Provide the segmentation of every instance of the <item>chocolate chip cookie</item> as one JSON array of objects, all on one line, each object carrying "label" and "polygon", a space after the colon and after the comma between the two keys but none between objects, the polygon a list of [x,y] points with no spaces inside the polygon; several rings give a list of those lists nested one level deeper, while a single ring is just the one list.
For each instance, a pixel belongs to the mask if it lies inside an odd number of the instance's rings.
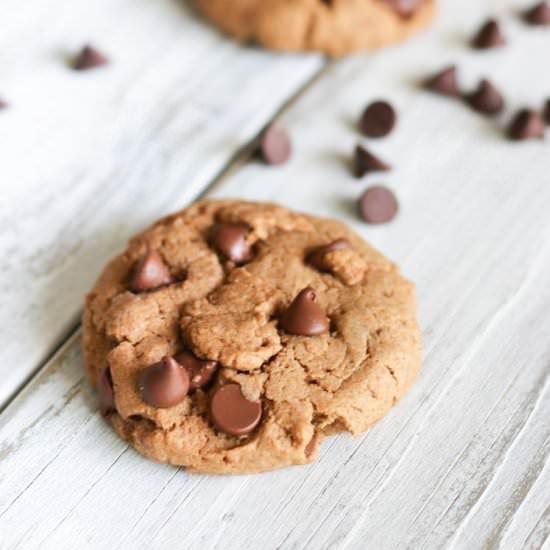
[{"label": "chocolate chip cookie", "polygon": [[277,50],[295,51],[304,50],[318,50],[334,56],[340,56],[357,50],[380,48],[403,40],[427,25],[432,20],[436,0],[196,0],[198,8],[220,28],[242,41],[255,41],[267,47]]},{"label": "chocolate chip cookie", "polygon": [[322,438],[343,430],[358,435],[387,413],[411,385],[421,364],[420,335],[415,316],[415,287],[400,275],[399,269],[340,222],[303,215],[276,205],[227,200],[202,202],[162,220],[131,240],[126,251],[109,263],[88,296],[84,314],[84,351],[88,375],[97,389],[101,411],[118,433],[140,452],[157,461],[183,466],[194,472],[225,473],[254,473],[314,461]]}]

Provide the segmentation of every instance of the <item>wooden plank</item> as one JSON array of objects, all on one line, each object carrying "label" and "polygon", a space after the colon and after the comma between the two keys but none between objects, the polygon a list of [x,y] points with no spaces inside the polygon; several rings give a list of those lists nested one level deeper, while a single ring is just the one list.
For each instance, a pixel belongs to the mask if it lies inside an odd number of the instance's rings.
[{"label": "wooden plank", "polygon": [[[550,88],[550,74],[541,71],[550,42],[547,32],[526,32],[501,2],[492,5],[504,15],[513,49],[482,56],[465,50],[462,43],[449,37],[465,37],[481,18],[477,1],[442,1],[443,15],[436,30],[404,48],[387,51],[372,58],[354,57],[337,65],[285,115],[297,150],[292,162],[279,170],[251,163],[217,188],[214,195],[274,200],[321,215],[332,215],[347,221],[391,257],[418,283],[421,325],[425,336],[425,364],[418,382],[401,404],[384,420],[359,439],[340,435],[325,442],[317,464],[262,475],[227,478],[188,475],[184,471],[148,462],[118,440],[97,414],[95,397],[82,376],[81,358],[76,335],[0,417],[0,528],[6,548],[239,548],[384,549],[401,548],[539,548],[549,544],[550,518],[548,507],[550,417],[550,349],[547,337],[550,303],[547,275],[550,264],[549,145],[544,143],[511,144],[498,131],[512,110],[525,102],[538,104]],[[395,188],[402,204],[399,218],[389,226],[366,227],[355,217],[354,200],[368,182],[357,183],[349,176],[346,160],[358,138],[352,125],[366,101],[379,96],[390,97],[402,113],[398,130],[390,139],[368,145],[397,165],[394,171],[370,182],[385,181]],[[454,58],[460,62],[468,85],[486,71],[507,92],[510,108],[503,120],[488,121],[455,102],[429,97],[410,85],[413,79]]]},{"label": "wooden plank", "polygon": [[[325,64],[320,56],[276,56],[250,48],[242,48],[217,34],[195,16],[189,2],[174,0],[97,0],[93,2],[10,0],[2,8],[11,15],[0,19],[0,42],[2,54],[0,93],[12,106],[0,114],[0,143],[3,151],[0,166],[0,248],[3,252],[0,286],[3,297],[0,317],[4,338],[0,354],[0,407],[77,324],[83,294],[97,275],[99,266],[124,244],[129,235],[163,213],[186,204],[213,180],[240,148],[252,140],[276,111]],[[113,59],[109,67],[78,74],[67,67],[67,57],[89,40]]]}]

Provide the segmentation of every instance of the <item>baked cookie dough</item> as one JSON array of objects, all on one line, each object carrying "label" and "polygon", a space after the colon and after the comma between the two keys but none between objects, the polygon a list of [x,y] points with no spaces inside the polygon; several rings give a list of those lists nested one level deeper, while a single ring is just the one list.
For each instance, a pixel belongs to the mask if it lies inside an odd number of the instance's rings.
[{"label": "baked cookie dough", "polygon": [[147,457],[203,473],[254,473],[315,461],[322,438],[343,430],[358,435],[386,414],[412,384],[421,364],[420,334],[416,321],[414,286],[400,275],[398,268],[339,221],[315,218],[275,205],[226,200],[199,203],[160,221],[131,240],[127,250],[108,264],[87,298],[83,321],[84,354],[88,375],[98,391],[101,411],[120,435]]},{"label": "baked cookie dough", "polygon": [[199,10],[220,28],[242,41],[255,41],[271,49],[288,51],[317,50],[333,56],[341,56],[358,50],[379,48],[402,41],[427,25],[432,19],[435,9],[435,0],[195,0]]}]

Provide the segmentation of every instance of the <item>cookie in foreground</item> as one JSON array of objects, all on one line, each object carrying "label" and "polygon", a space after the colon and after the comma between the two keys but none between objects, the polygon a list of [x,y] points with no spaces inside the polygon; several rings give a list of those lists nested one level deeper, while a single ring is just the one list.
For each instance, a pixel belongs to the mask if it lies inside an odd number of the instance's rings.
[{"label": "cookie in foreground", "polygon": [[314,461],[322,438],[341,431],[360,434],[389,411],[410,387],[421,365],[421,341],[417,324],[414,286],[400,275],[398,268],[340,222],[296,213],[278,205],[227,200],[198,203],[162,220],[131,240],[126,251],[109,262],[87,298],[83,322],[84,353],[88,375],[98,392],[102,412],[118,433],[146,457],[204,473],[256,473]]},{"label": "cookie in foreground", "polygon": [[435,12],[435,0],[225,0],[195,0],[199,10],[222,30],[242,41],[255,41],[268,48],[287,51],[318,50],[333,56],[341,56],[355,51],[385,47],[405,40],[429,24]]}]

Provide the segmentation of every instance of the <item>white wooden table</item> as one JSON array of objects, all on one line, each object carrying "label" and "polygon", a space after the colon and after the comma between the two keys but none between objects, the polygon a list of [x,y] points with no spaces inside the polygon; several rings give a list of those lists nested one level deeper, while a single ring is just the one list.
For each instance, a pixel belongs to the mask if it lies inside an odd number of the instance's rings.
[{"label": "white wooden table", "polygon": [[[529,0],[442,0],[436,27],[405,46],[332,63],[318,55],[285,56],[240,47],[207,27],[182,0],[3,0],[0,22],[0,93],[12,106],[0,114],[0,326],[0,549],[276,549],[550,548],[550,143],[509,143],[501,131],[514,110],[523,105],[539,106],[550,93],[550,30],[528,30],[516,14]],[[78,322],[83,296],[107,258],[139,227],[204,195],[273,200],[311,213],[342,218],[402,266],[405,273],[418,283],[420,317],[425,343],[424,369],[414,389],[388,417],[360,438],[338,436],[326,441],[317,464],[262,475],[230,478],[188,475],[185,471],[148,462],[117,438],[97,413],[96,399],[83,374]],[[399,130],[371,147],[396,165],[393,172],[359,183],[350,176],[346,161],[359,140],[353,123],[369,99],[388,98],[400,109]],[[508,110],[500,120],[487,120],[457,103],[418,91],[416,80],[451,61],[459,63],[467,88],[486,74],[507,94]],[[249,160],[252,145],[262,128],[281,111],[296,148],[292,162],[277,170]],[[396,190],[401,203],[401,215],[390,226],[364,226],[355,215],[354,200],[368,184],[383,181]],[[465,47],[470,34],[490,14],[501,16],[512,47],[482,55]],[[111,56],[112,65],[81,75],[67,69],[63,59],[88,39]]]}]

